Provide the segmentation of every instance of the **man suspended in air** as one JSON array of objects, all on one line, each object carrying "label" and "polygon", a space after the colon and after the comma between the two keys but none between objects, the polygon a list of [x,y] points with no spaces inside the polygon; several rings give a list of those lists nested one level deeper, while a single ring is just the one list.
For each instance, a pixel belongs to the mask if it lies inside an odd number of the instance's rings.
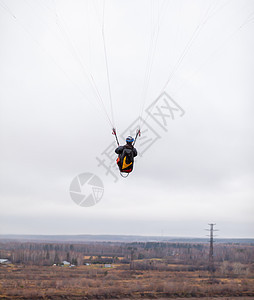
[{"label": "man suspended in air", "polygon": [[134,158],[135,157],[137,156],[137,152],[136,148],[134,148],[133,144],[134,140],[135,139],[130,136],[129,135],[126,139],[126,145],[122,146],[119,146],[119,147],[115,149],[115,151],[118,155],[117,162],[120,172],[125,173],[129,173],[133,170]]}]

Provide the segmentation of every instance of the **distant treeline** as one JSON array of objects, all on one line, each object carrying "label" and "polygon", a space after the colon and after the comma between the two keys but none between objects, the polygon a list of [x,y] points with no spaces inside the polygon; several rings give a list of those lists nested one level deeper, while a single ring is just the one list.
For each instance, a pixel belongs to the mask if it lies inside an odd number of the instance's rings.
[{"label": "distant treeline", "polygon": [[[159,242],[182,243],[207,243],[207,238],[194,238],[180,237],[158,236],[149,236],[115,235],[21,235],[8,234],[4,235],[0,235],[0,240],[5,242],[10,241],[32,242],[65,243],[75,243],[73,244],[79,243],[102,242],[118,242],[122,243],[141,242]],[[250,244],[254,245],[254,239],[246,238],[217,238],[216,241],[217,243],[246,244]]]},{"label": "distant treeline", "polygon": [[[177,243],[155,242],[139,242],[127,243],[105,242],[93,242],[85,244],[49,243],[27,242],[0,242],[0,258],[8,258],[11,262],[16,264],[39,265],[45,265],[59,264],[64,260],[76,265],[81,265],[85,263],[117,263],[127,264],[135,261],[136,266],[147,260],[156,259],[162,259],[169,264],[179,264],[198,267],[202,267],[207,265],[209,252],[209,244],[199,243]],[[219,263],[227,261],[230,262],[238,262],[244,264],[251,264],[254,260],[254,245],[245,244],[214,244],[214,262]],[[149,262],[151,268],[153,263]]]}]

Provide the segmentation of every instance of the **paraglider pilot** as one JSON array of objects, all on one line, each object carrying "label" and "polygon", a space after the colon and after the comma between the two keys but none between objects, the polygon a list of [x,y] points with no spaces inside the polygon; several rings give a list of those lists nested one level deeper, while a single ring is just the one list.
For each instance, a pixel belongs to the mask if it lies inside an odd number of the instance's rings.
[{"label": "paraglider pilot", "polygon": [[126,145],[122,146],[120,146],[114,150],[118,154],[117,163],[120,170],[120,172],[129,173],[133,170],[134,158],[135,157],[137,156],[137,152],[136,148],[134,148],[133,144],[134,140],[135,139],[130,136],[129,135],[126,139]]}]

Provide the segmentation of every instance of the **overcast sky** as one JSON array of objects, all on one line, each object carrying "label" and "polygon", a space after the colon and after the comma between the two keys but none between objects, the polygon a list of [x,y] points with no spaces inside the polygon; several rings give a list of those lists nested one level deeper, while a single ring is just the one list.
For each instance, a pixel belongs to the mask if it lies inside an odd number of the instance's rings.
[{"label": "overcast sky", "polygon": [[[254,0],[190,0],[106,0],[103,10],[103,1],[23,0],[0,0],[0,195],[1,199],[0,222],[0,234],[128,234],[205,237],[207,224],[214,222],[219,230],[219,237],[254,237],[254,177],[253,155],[254,43]],[[105,158],[102,153],[114,142],[110,123],[91,85],[92,77],[111,121],[120,135],[132,134],[128,128],[138,118],[143,103],[144,107],[142,117],[146,120],[141,138],[155,141],[145,152],[141,139],[135,144],[139,153],[133,172],[126,180],[114,169],[117,181],[100,166],[96,158]],[[70,184],[76,175],[88,172],[95,174],[103,181],[104,195],[99,203],[91,207],[80,207],[73,202],[69,192]],[[182,110],[175,111],[174,119],[167,117],[164,129],[151,117],[147,118],[146,110],[164,90]],[[105,60],[107,58],[114,117],[114,123],[112,118]],[[102,28],[104,32],[106,51],[105,57]],[[146,123],[150,130],[146,132]]]}]

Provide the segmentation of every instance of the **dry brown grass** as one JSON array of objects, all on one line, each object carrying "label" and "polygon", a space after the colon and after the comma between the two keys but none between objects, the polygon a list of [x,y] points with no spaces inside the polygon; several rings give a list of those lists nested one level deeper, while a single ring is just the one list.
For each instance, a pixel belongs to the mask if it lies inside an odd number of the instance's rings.
[{"label": "dry brown grass", "polygon": [[101,266],[96,265],[88,266],[82,266],[73,268],[46,266],[17,266],[13,265],[6,267],[0,266],[0,299],[86,299],[99,298],[103,299],[116,297],[121,298],[136,298],[191,297],[231,297],[235,296],[254,297],[254,277],[252,273],[247,277],[241,276],[237,278],[233,278],[218,276],[212,282],[207,271],[186,272],[180,272],[151,270],[139,271],[123,270],[118,268],[106,269]]}]

